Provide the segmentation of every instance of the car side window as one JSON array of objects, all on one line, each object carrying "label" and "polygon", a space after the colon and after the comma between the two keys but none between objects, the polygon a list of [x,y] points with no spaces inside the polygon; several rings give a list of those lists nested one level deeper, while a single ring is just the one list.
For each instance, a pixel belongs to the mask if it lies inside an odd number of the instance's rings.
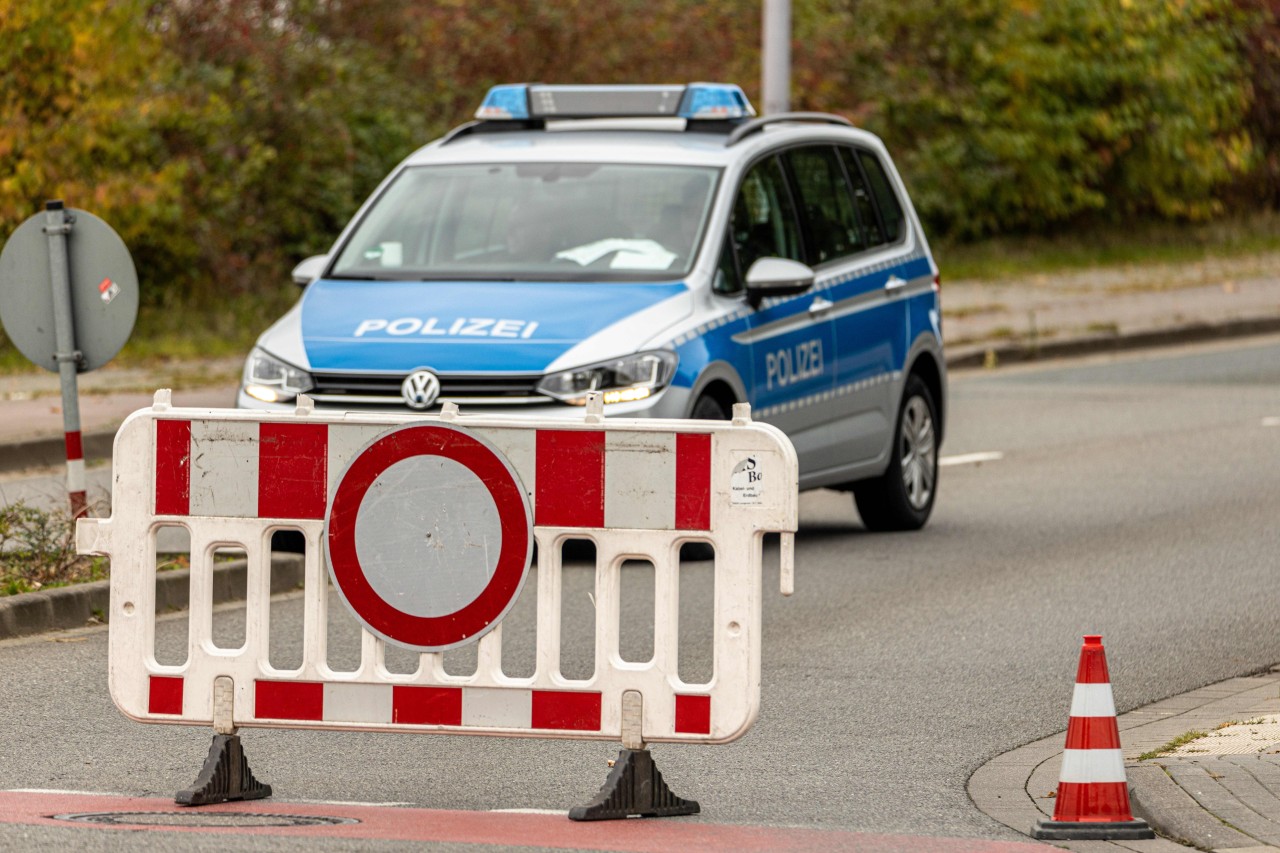
[{"label": "car side window", "polygon": [[872,196],[865,177],[851,149],[841,147],[840,152],[850,183],[861,230],[862,244],[865,249],[886,243]]},{"label": "car side window", "polygon": [[780,257],[804,262],[796,214],[781,164],[775,156],[752,166],[743,180],[735,202],[731,231],[740,269],[745,274],[756,260],[762,257]]},{"label": "car side window", "polygon": [[726,232],[712,286],[715,293],[727,295],[737,294],[742,291],[742,282],[735,263],[734,248],[729,236]]},{"label": "car side window", "polygon": [[854,209],[854,201],[834,146],[813,146],[788,151],[786,156],[794,177],[811,263],[815,265],[841,258],[862,250],[864,246]]},{"label": "car side window", "polygon": [[903,213],[902,208],[881,163],[874,155],[867,151],[859,150],[858,155],[871,186],[872,191],[881,213],[887,242],[895,242],[903,235]]}]

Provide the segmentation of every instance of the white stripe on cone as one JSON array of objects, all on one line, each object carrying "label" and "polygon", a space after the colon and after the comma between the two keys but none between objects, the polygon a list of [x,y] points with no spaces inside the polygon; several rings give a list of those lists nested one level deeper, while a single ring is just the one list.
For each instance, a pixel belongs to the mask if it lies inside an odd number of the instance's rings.
[{"label": "white stripe on cone", "polygon": [[1076,683],[1074,688],[1070,713],[1070,717],[1115,717],[1116,712],[1110,683],[1088,684]]},{"label": "white stripe on cone", "polygon": [[1063,758],[1059,781],[1066,783],[1126,783],[1123,753],[1121,749],[1088,749],[1082,750],[1068,749],[1063,751]]}]

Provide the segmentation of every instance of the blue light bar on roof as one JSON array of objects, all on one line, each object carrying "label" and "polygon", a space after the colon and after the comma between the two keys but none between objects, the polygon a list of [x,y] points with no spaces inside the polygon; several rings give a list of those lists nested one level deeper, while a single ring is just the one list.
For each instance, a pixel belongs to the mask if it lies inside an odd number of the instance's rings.
[{"label": "blue light bar on roof", "polygon": [[729,84],[696,83],[688,85],[546,85],[513,84],[492,87],[476,114],[476,119],[489,120],[568,119],[623,117],[666,117],[705,120],[725,120],[755,116],[755,111],[739,86]]},{"label": "blue light bar on roof", "polygon": [[755,111],[741,88],[733,84],[703,83],[693,83],[687,86],[678,114],[687,119],[735,119],[755,116]]},{"label": "blue light bar on roof", "polygon": [[522,120],[530,118],[529,109],[528,85],[523,84],[493,86],[490,90],[475,115],[476,119],[493,120]]}]

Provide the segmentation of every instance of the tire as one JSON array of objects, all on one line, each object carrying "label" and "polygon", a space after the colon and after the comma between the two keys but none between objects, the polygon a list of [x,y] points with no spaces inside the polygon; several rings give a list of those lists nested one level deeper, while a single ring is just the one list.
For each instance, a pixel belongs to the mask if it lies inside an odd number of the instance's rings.
[{"label": "tire", "polygon": [[731,415],[722,403],[710,395],[704,394],[696,401],[690,414],[690,419],[713,420],[731,420]]},{"label": "tire", "polygon": [[899,531],[920,529],[928,520],[936,497],[938,465],[937,424],[937,409],[927,385],[914,373],[907,380],[897,418],[888,467],[882,476],[854,484],[853,491],[856,506],[865,526],[871,531]]}]

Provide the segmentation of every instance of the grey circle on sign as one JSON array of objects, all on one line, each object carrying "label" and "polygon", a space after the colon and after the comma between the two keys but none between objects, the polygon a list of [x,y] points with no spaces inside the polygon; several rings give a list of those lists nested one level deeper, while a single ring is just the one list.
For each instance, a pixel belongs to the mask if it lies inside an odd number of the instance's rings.
[{"label": "grey circle on sign", "polygon": [[502,529],[498,509],[483,481],[465,465],[441,456],[412,456],[390,466],[372,482],[357,511],[354,531],[356,552],[368,583],[383,601],[403,612],[417,617],[436,618],[454,613],[470,604],[480,595],[493,577],[501,551]]},{"label": "grey circle on sign", "polygon": [[[82,372],[97,369],[113,359],[128,339],[135,323],[139,300],[137,273],[130,254],[121,237],[105,222],[87,211],[68,209],[64,212],[75,219],[66,241],[76,347],[83,355]],[[0,322],[15,347],[33,363],[57,373],[55,333],[48,236],[44,232],[47,217],[43,211],[25,221],[11,236],[0,253]]]}]

